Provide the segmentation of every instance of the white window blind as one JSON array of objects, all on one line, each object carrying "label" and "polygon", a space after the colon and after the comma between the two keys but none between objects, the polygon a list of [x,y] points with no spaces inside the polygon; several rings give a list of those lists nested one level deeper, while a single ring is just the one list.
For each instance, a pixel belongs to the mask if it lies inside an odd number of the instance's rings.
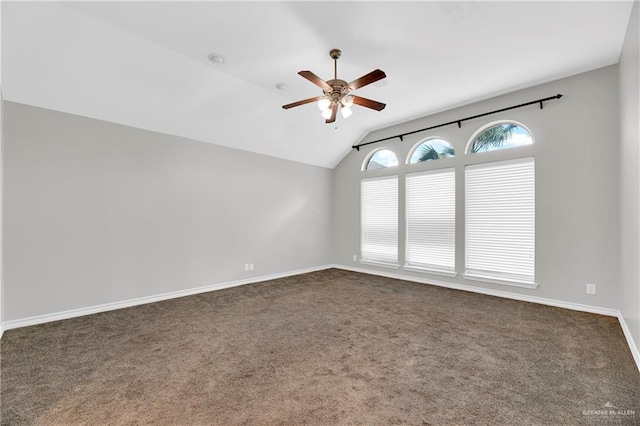
[{"label": "white window blind", "polygon": [[526,284],[534,284],[535,246],[535,187],[534,158],[487,163],[466,167],[466,206],[465,210],[466,234],[465,246],[466,266],[466,275],[472,277],[494,279]]},{"label": "white window blind", "polygon": [[362,180],[361,185],[361,257],[363,261],[393,265],[397,265],[398,261],[398,176]]},{"label": "white window blind", "polygon": [[408,174],[406,179],[407,239],[407,266],[453,273],[455,269],[455,169],[445,169],[424,173],[418,173]]}]

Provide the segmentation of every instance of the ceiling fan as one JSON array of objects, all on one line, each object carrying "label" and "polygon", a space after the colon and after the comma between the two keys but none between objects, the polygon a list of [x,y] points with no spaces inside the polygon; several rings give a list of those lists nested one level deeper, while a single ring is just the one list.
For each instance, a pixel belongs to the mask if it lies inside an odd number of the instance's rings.
[{"label": "ceiling fan", "polygon": [[307,70],[298,72],[298,74],[315,84],[322,89],[324,95],[306,99],[282,106],[284,109],[288,109],[316,101],[318,101],[318,107],[323,111],[322,116],[326,119],[326,123],[331,123],[335,121],[339,107],[344,119],[351,115],[350,107],[354,104],[380,111],[385,108],[386,104],[350,94],[352,91],[385,78],[386,74],[379,69],[377,69],[349,83],[343,80],[337,78],[337,61],[341,54],[340,49],[332,49],[329,54],[334,61],[334,79],[325,81],[312,72]]}]

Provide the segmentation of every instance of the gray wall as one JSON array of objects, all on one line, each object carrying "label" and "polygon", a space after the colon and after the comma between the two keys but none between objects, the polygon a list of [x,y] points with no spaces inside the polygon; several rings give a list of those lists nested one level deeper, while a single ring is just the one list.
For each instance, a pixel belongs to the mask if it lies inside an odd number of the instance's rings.
[{"label": "gray wall", "polygon": [[640,107],[640,61],[639,48],[640,31],[639,24],[640,4],[635,1],[622,52],[619,65],[620,75],[621,154],[620,181],[620,201],[621,275],[621,311],[630,330],[636,345],[640,351],[640,202]]},{"label": "gray wall", "polygon": [[[546,103],[543,110],[532,106],[465,122],[460,129],[455,125],[405,137],[403,143],[397,139],[351,152],[333,171],[333,240],[334,260],[337,264],[473,286],[608,308],[620,309],[618,203],[619,123],[618,66],[611,66],[473,104],[377,131],[367,136],[364,141],[377,139],[561,93],[564,98]],[[359,254],[360,234],[360,180],[365,177],[393,173],[400,174],[400,188],[404,188],[404,174],[408,171],[416,171],[425,165],[400,166],[380,171],[361,172],[361,165],[373,148],[386,147],[396,152],[400,161],[404,162],[411,147],[421,139],[430,136],[440,136],[454,145],[457,157],[449,162],[457,167],[457,192],[460,196],[464,190],[464,148],[474,131],[485,124],[502,119],[511,119],[521,122],[531,130],[536,142],[530,152],[536,157],[536,280],[540,287],[534,290],[466,280],[460,276],[453,278],[366,266],[352,260],[353,254]],[[464,272],[464,211],[463,197],[459,196],[457,206],[457,273]],[[499,159],[512,155],[506,150],[481,154],[485,158]],[[597,284],[597,295],[586,295],[585,283]],[[404,227],[400,227],[401,263],[405,242]],[[400,202],[400,218],[405,217],[404,203]]]},{"label": "gray wall", "polygon": [[3,96],[1,86],[0,89],[0,337],[2,336],[4,319],[4,283],[3,252],[4,231],[2,226],[3,210],[3,172],[4,168],[3,163],[3,151],[4,147],[3,138]]},{"label": "gray wall", "polygon": [[[331,170],[283,160],[6,101],[4,107],[5,200],[4,218],[6,321],[249,278],[319,266],[331,263],[330,240]],[[244,272],[244,263],[254,263],[255,271]]]}]

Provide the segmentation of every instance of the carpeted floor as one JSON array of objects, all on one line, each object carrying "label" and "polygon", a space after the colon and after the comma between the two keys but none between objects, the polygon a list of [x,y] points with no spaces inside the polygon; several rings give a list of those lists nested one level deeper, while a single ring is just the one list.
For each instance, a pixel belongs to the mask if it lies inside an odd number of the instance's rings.
[{"label": "carpeted floor", "polygon": [[617,319],[340,270],[329,270],[5,332],[1,349],[1,412],[3,425],[210,424],[316,424],[519,425],[640,424],[640,378]]}]

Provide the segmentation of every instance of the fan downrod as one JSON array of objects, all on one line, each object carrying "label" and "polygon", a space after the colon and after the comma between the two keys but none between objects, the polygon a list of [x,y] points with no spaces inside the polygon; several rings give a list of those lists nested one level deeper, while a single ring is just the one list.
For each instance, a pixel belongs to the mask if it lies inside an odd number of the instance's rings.
[{"label": "fan downrod", "polygon": [[[341,50],[337,49],[332,49],[329,53],[334,62],[334,79],[326,81],[332,88],[324,90],[325,95],[335,98],[337,96],[347,94],[348,90],[347,82],[337,78],[337,61],[341,54]],[[333,102],[336,99],[332,99]]]}]

